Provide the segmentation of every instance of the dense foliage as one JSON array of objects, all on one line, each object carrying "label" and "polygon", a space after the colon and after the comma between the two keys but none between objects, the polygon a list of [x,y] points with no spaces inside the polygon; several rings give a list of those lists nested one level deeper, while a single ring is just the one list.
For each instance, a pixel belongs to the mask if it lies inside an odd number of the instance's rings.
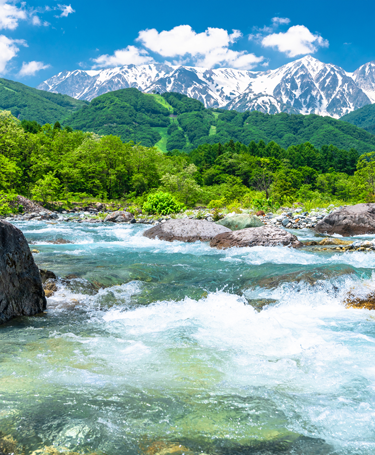
[{"label": "dense foliage", "polygon": [[103,135],[111,134],[120,136],[124,142],[133,141],[149,147],[155,145],[164,152],[176,149],[188,152],[203,144],[227,143],[231,140],[247,144],[253,141],[275,142],[284,148],[309,142],[316,147],[320,148],[328,144],[347,150],[354,148],[361,153],[371,152],[375,147],[375,136],[364,130],[348,123],[328,117],[281,114],[269,115],[254,111],[241,113],[233,111],[205,109],[202,103],[178,93],[144,94],[132,88],[108,93],[95,98],[90,104],[81,110],[72,114],[65,123],[76,129],[94,132]]},{"label": "dense foliage", "polygon": [[153,214],[168,215],[173,213],[177,213],[184,209],[184,206],[176,200],[172,194],[160,191],[149,195],[146,201],[143,205],[142,209],[149,214]]},{"label": "dense foliage", "polygon": [[373,134],[375,134],[375,104],[371,104],[365,106],[350,113],[342,117],[341,120],[348,122],[354,125],[364,129]]},{"label": "dense foliage", "polygon": [[274,142],[252,141],[247,145],[232,141],[222,144],[203,144],[189,153],[175,151],[164,154],[156,148],[143,146],[132,142],[125,143],[117,136],[99,136],[94,133],[70,130],[57,123],[53,126],[48,124],[30,131],[8,112],[1,112],[0,120],[0,193],[7,195],[21,194],[49,204],[59,200],[66,201],[90,197],[102,200],[122,199],[142,206],[145,202],[151,205],[171,203],[165,193],[173,195],[177,203],[187,206],[211,203],[211,207],[240,204],[271,208],[296,201],[325,201],[338,200],[346,202],[375,201],[375,151],[361,155],[354,149],[344,150],[328,144],[318,149],[309,142],[284,148]]},{"label": "dense foliage", "polygon": [[20,83],[5,79],[0,79],[0,108],[6,110],[10,111],[13,115],[21,120],[26,119],[31,119],[41,124],[50,123],[61,122],[73,112],[80,109],[88,103],[84,101],[77,100],[66,95],[56,94],[29,87]]},{"label": "dense foliage", "polygon": [[67,124],[73,128],[85,131],[92,131],[102,135],[106,135],[111,134],[119,136],[124,141],[130,141],[139,142],[146,146],[151,146],[158,142],[161,138],[160,134],[153,128],[158,127],[167,128],[170,124],[170,110],[157,100],[157,97],[150,95],[145,95],[136,89],[132,88],[111,92],[96,98],[87,106],[80,111],[75,113],[67,120]]}]

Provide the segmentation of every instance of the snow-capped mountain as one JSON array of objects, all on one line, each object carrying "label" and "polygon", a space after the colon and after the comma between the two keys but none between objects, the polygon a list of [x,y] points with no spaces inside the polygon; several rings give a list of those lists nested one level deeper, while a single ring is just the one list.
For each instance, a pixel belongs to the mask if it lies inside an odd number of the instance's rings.
[{"label": "snow-capped mountain", "polygon": [[371,102],[369,98],[348,73],[338,66],[330,64],[325,64],[310,56],[303,58],[285,65],[277,69],[262,73],[258,73],[258,77],[251,82],[243,94],[234,99],[227,105],[228,109],[246,110],[250,108],[255,97],[261,95],[272,96],[277,102],[270,103],[275,110],[286,112],[285,107],[306,115],[312,113],[330,116],[338,118]]},{"label": "snow-capped mountain", "polygon": [[336,65],[323,63],[311,56],[307,56],[276,69],[260,72],[224,68],[210,69],[162,64],[132,65],[109,69],[84,71],[80,70],[62,72],[39,85],[39,89],[66,94],[78,99],[90,100],[102,94],[123,88],[134,87],[146,93],[172,91],[182,93],[202,101],[206,107],[219,107],[241,111],[250,110],[257,110],[267,113],[275,113],[279,112],[326,115],[338,118],[365,105],[375,102],[375,62],[366,63],[351,74]]},{"label": "snow-capped mountain", "polygon": [[368,97],[371,101],[371,103],[375,103],[375,61],[372,61],[361,66],[354,72],[352,76],[357,86],[361,88],[362,90]]}]

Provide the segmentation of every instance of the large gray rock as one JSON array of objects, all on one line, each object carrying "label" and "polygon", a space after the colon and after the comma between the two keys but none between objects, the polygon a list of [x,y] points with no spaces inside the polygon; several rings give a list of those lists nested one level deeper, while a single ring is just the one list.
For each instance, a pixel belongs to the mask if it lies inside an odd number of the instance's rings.
[{"label": "large gray rock", "polygon": [[375,203],[364,203],[356,205],[344,207],[333,212],[328,215],[322,220],[317,223],[315,227],[316,232],[330,234],[339,234],[343,236],[349,236],[375,233]]},{"label": "large gray rock", "polygon": [[210,246],[220,249],[224,249],[232,247],[242,247],[265,246],[277,246],[281,245],[284,246],[301,247],[302,243],[298,241],[296,236],[284,230],[274,226],[264,226],[256,228],[249,228],[233,232],[219,234],[210,242]]},{"label": "large gray rock", "polygon": [[113,212],[108,215],[107,216],[104,221],[107,222],[126,222],[130,221],[135,217],[130,212],[122,211],[116,211],[114,212]]},{"label": "large gray rock", "polygon": [[8,222],[0,221],[0,323],[6,322],[12,318],[19,316],[31,316],[46,310],[46,300],[42,285],[41,275],[35,263],[28,244],[24,236],[20,230]]},{"label": "large gray rock", "polygon": [[240,230],[248,228],[253,228],[263,226],[264,224],[257,216],[244,213],[244,214],[227,215],[225,218],[217,222],[217,224],[227,227],[233,231]]},{"label": "large gray rock", "polygon": [[176,241],[193,242],[198,240],[203,241],[209,241],[214,238],[217,234],[231,232],[230,229],[205,220],[181,219],[173,219],[160,224],[144,232],[143,236],[153,239],[157,238],[161,240],[171,241],[178,240]]}]

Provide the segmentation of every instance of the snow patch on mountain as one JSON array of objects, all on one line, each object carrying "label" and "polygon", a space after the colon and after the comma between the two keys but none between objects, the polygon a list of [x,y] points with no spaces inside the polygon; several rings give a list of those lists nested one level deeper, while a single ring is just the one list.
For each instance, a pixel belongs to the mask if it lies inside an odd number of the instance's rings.
[{"label": "snow patch on mountain", "polygon": [[134,87],[146,93],[161,93],[175,91],[200,100],[207,107],[234,109],[241,111],[256,110],[273,114],[280,112],[326,115],[337,118],[363,106],[375,102],[375,61],[365,64],[353,73],[349,73],[336,65],[323,63],[311,56],[307,56],[282,66],[278,69],[259,72],[224,68],[211,69],[163,64],[131,65],[101,70],[79,70],[62,72],[40,84],[39,89],[68,95],[78,99],[90,100],[104,93],[124,88]]}]

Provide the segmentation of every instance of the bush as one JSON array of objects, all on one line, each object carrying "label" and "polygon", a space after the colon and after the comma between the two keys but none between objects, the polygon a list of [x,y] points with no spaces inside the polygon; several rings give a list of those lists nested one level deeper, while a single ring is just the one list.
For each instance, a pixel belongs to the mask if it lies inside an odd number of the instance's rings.
[{"label": "bush", "polygon": [[224,196],[223,198],[215,200],[211,200],[208,205],[209,210],[210,209],[221,208],[225,206],[226,202],[226,200]]},{"label": "bush", "polygon": [[176,200],[170,193],[164,192],[157,192],[148,196],[147,201],[143,205],[142,209],[146,212],[150,214],[167,215],[173,213],[177,213],[184,209],[184,205],[176,201]]},{"label": "bush", "polygon": [[22,212],[22,206],[18,205],[19,206],[14,205],[17,198],[17,194],[7,193],[0,191],[0,215],[6,215],[12,213]]},{"label": "bush", "polygon": [[227,206],[227,210],[231,213],[235,212],[234,213],[238,214],[242,213],[241,207],[241,203],[238,201],[237,200],[233,201],[228,205]]}]

